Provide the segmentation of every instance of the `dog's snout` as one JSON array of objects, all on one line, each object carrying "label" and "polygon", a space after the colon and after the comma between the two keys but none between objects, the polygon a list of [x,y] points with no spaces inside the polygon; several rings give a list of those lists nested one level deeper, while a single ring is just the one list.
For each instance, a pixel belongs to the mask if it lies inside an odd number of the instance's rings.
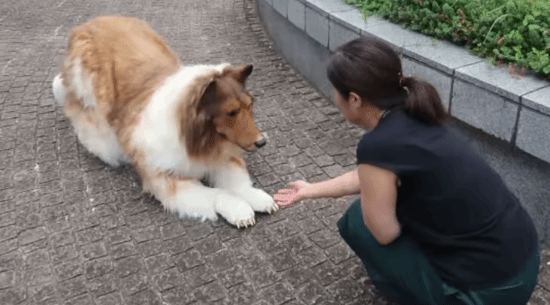
[{"label": "dog's snout", "polygon": [[255,146],[258,148],[260,148],[266,145],[267,142],[265,138],[263,138],[255,142]]}]

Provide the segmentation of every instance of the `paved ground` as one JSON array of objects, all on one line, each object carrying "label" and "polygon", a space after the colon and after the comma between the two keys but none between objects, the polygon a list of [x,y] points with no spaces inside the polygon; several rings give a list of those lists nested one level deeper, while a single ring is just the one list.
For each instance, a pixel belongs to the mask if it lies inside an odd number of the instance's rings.
[{"label": "paved ground", "polygon": [[[239,231],[223,222],[205,223],[178,218],[164,212],[157,201],[141,194],[139,181],[131,168],[110,169],[83,150],[61,111],[54,104],[50,86],[65,48],[67,34],[71,27],[93,17],[106,14],[124,14],[143,18],[168,39],[188,63],[217,63],[223,61],[254,64],[255,69],[248,86],[258,99],[257,116],[260,127],[269,134],[270,143],[257,153],[247,156],[251,172],[259,186],[271,192],[298,178],[316,181],[339,175],[354,166],[354,148],[361,131],[347,125],[330,102],[322,97],[279,56],[263,30],[251,0],[173,0],[159,1],[131,0],[60,1],[46,0],[2,0],[0,11],[0,304],[350,304],[386,304],[363,274],[358,260],[340,239],[335,224],[351,198],[311,202],[278,211],[275,215],[261,217],[255,228]],[[546,251],[541,279],[530,304],[550,304],[550,255]]]}]

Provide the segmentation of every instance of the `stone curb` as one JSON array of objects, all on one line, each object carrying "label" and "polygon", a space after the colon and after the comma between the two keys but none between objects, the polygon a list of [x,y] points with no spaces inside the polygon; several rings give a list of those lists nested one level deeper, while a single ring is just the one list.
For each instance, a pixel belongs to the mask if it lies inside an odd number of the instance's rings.
[{"label": "stone curb", "polygon": [[[483,59],[469,53],[466,49],[444,41],[438,41],[376,17],[364,18],[358,9],[345,3],[341,0],[257,0],[260,14],[272,38],[285,57],[324,94],[331,98],[330,84],[325,80],[326,59],[337,46],[360,36],[375,36],[391,44],[402,56],[405,74],[418,76],[432,83],[438,90],[446,107],[454,117],[501,139],[538,158],[550,163],[550,83],[530,75],[512,77],[506,68],[492,66]],[[275,16],[270,12],[277,12],[280,16]],[[300,37],[299,41],[288,37]]]}]

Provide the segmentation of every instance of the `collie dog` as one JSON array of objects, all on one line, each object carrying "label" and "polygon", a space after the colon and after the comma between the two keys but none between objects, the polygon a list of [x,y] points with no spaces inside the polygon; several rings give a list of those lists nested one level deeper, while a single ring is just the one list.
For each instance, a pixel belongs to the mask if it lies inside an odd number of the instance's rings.
[{"label": "collie dog", "polygon": [[[140,175],[144,191],[156,197],[166,209],[184,216],[215,220],[220,215],[237,228],[255,225],[255,211],[271,213],[279,209],[272,197],[262,190],[253,187],[243,156],[244,151],[253,151],[265,145],[266,141],[257,128],[252,112],[254,99],[245,88],[245,81],[252,72],[252,65],[235,66],[230,64],[184,66],[176,54],[146,22],[134,18],[109,16],[94,19],[74,28],[69,38],[68,51],[59,75],[52,82],[54,96],[70,120],[81,143],[87,150],[112,167],[131,162]],[[209,182],[209,187],[200,182],[205,179]]]}]

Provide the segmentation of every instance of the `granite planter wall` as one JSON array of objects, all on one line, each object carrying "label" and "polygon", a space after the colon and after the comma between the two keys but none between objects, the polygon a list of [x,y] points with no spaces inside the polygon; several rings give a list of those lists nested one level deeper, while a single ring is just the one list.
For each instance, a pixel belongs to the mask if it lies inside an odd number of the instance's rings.
[{"label": "granite planter wall", "polygon": [[258,0],[259,11],[272,38],[287,60],[305,76],[323,93],[330,98],[332,90],[325,76],[326,61],[332,51],[338,46],[361,35],[378,37],[391,44],[402,56],[405,74],[416,75],[425,79],[435,85],[451,114],[458,119],[491,135],[509,142],[524,151],[550,164],[550,83],[531,76],[511,76],[507,68],[491,66],[483,59],[473,55],[463,48],[444,41],[436,41],[429,37],[407,30],[400,26],[375,17],[365,19],[355,7],[346,4],[341,0]]}]

